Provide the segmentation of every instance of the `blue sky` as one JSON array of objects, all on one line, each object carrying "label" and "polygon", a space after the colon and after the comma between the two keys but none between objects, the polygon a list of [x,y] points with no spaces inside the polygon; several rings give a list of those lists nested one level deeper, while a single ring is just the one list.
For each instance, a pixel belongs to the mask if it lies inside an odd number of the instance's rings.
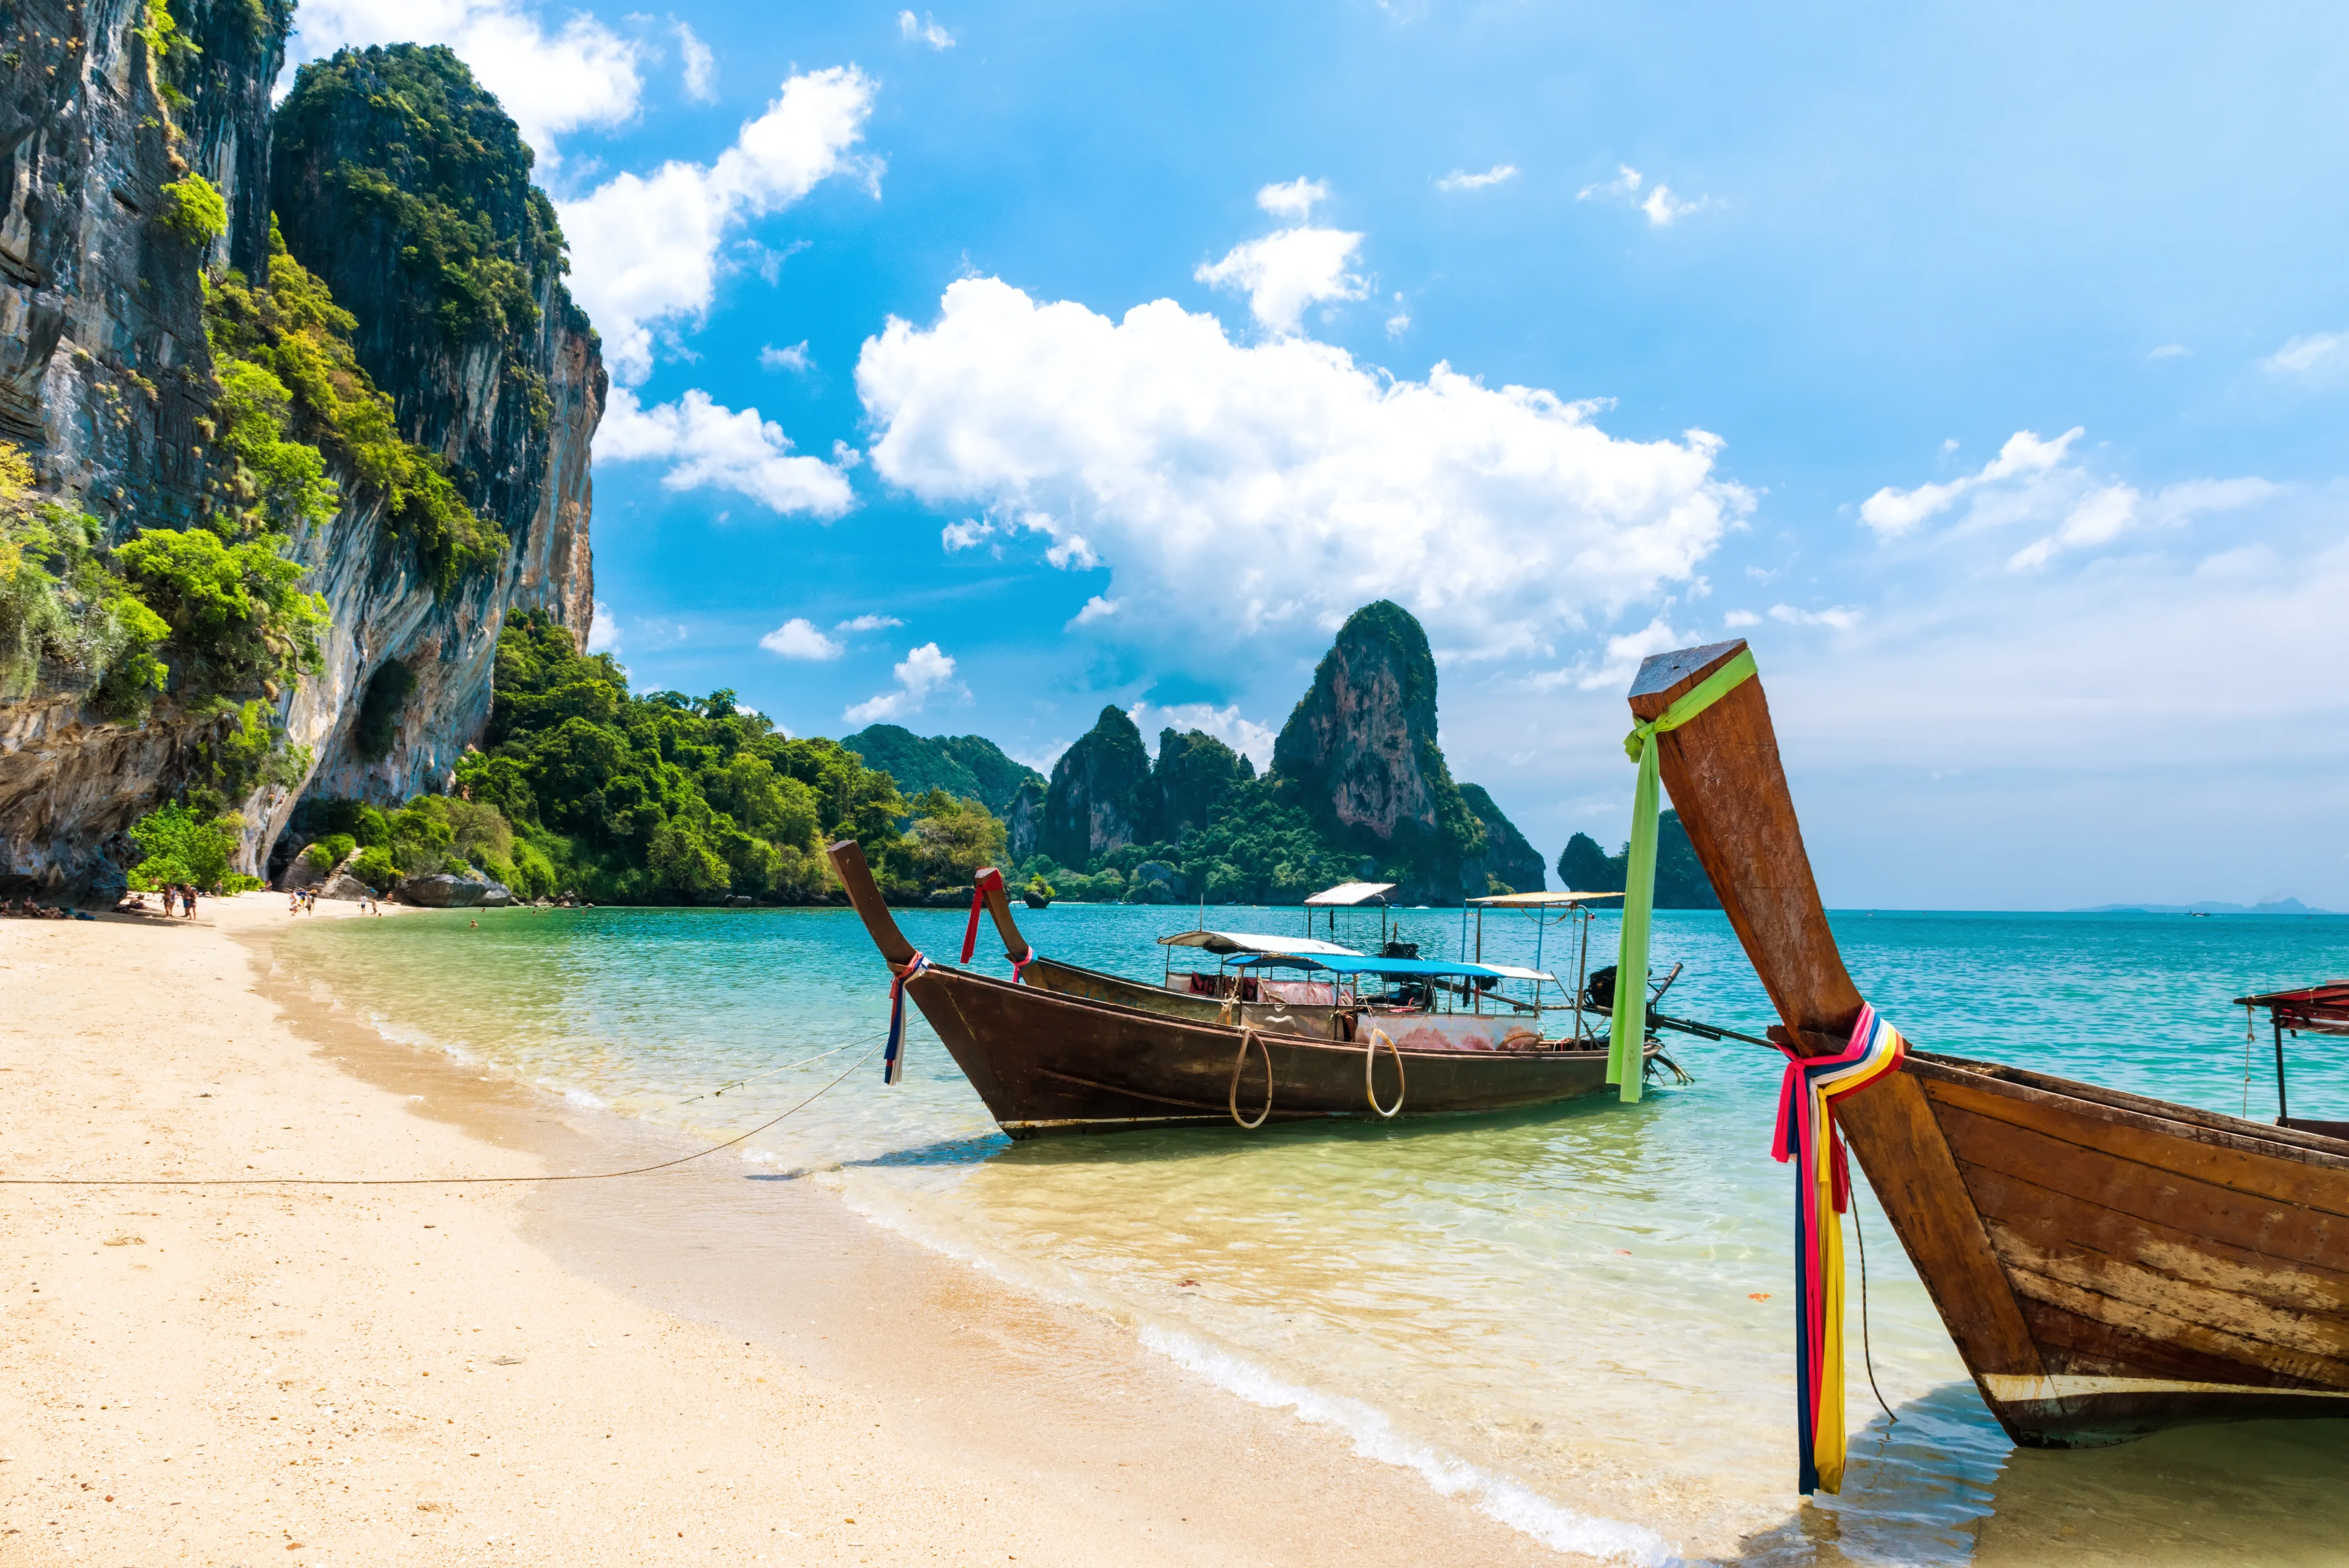
[{"label": "blue sky", "polygon": [[1961,6],[1890,19],[1851,7],[1441,5],[747,7],[570,11],[510,0],[310,0],[295,55],[406,36],[453,44],[506,101],[540,152],[616,381],[595,466],[598,632],[644,686],[735,690],[796,733],[842,733],[883,716],[926,733],[979,732],[1041,767],[1110,701],[1266,751],[1339,618],[1381,595],[1420,612],[1443,660],[1444,742],[1457,774],[1483,784],[1548,857],[1578,828],[1615,844],[1629,821],[1621,691],[1640,652],[1739,634],[1754,640],[1831,904],[2010,908],[2286,896],[2349,909],[2349,279],[2342,270],[2349,25],[2317,8]]}]

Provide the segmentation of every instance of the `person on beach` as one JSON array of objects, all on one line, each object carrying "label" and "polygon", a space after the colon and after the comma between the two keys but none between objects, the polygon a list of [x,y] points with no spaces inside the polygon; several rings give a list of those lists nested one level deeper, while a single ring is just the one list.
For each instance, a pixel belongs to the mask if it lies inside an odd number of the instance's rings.
[{"label": "person on beach", "polygon": [[192,886],[183,886],[181,889],[181,901],[185,918],[191,920],[195,918],[196,888]]}]

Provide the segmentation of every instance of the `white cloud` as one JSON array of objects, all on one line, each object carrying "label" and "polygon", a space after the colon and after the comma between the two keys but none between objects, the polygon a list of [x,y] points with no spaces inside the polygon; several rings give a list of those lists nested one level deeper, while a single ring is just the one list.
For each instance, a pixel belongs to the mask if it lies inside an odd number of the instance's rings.
[{"label": "white cloud", "polygon": [[1301,225],[1309,221],[1313,205],[1329,198],[1330,188],[1327,182],[1300,177],[1286,183],[1268,184],[1259,189],[1256,200],[1260,209],[1277,217],[1286,218]]},{"label": "white cloud", "polygon": [[698,102],[712,103],[717,100],[717,72],[713,53],[687,23],[678,20],[675,25],[683,67],[683,86],[688,97]]},{"label": "white cloud", "polygon": [[784,658],[800,660],[826,661],[838,659],[845,650],[843,643],[824,634],[805,618],[792,618],[760,639],[760,647]]},{"label": "white cloud", "polygon": [[998,532],[992,523],[973,519],[965,519],[945,525],[941,531],[943,547],[949,553],[975,547]]},{"label": "white cloud", "polygon": [[1217,263],[1199,265],[1193,275],[1212,286],[1231,288],[1247,294],[1251,311],[1260,324],[1276,334],[1295,335],[1300,331],[1302,312],[1315,303],[1367,298],[1368,282],[1347,270],[1356,258],[1363,234],[1332,229],[1299,225],[1237,245]]},{"label": "white cloud", "polygon": [[[1837,607],[1816,611],[1803,610],[1783,604],[1772,606],[1769,613],[1773,619],[1791,626],[1823,627],[1840,631],[1848,631],[1856,628],[1862,619],[1862,611],[1849,607]],[[1749,624],[1755,618],[1749,617]]]},{"label": "white cloud", "polygon": [[1752,612],[1744,610],[1731,610],[1723,615],[1723,623],[1726,628],[1734,629],[1751,628],[1761,624],[1761,617]]},{"label": "white cloud", "polygon": [[1071,627],[1089,625],[1114,617],[1123,607],[1122,601],[1095,595],[1091,597],[1074,618],[1067,624]]},{"label": "white cloud", "polygon": [[591,628],[585,650],[590,653],[608,652],[616,654],[623,650],[618,624],[608,605],[600,600],[593,600],[592,605]]},{"label": "white cloud", "polygon": [[607,462],[661,461],[670,465],[661,483],[668,490],[719,489],[745,495],[781,514],[804,513],[827,519],[844,514],[854,504],[854,493],[841,471],[817,458],[791,454],[792,444],[778,424],[762,421],[754,408],[737,411],[715,403],[705,390],[690,389],[676,402],[645,408],[626,387],[614,387],[595,440],[595,456]]},{"label": "white cloud", "polygon": [[1394,296],[1395,308],[1385,323],[1385,332],[1390,338],[1398,338],[1410,329],[1412,318],[1403,302],[1403,296],[1400,292]]},{"label": "white cloud", "polygon": [[559,161],[557,138],[583,127],[617,127],[636,116],[642,89],[637,47],[582,11],[551,34],[519,0],[304,0],[286,52],[285,83],[299,65],[331,55],[338,48],[404,42],[450,45],[482,85],[494,94],[545,167]]},{"label": "white cloud", "polygon": [[1072,533],[1055,535],[1055,542],[1046,550],[1046,560],[1053,566],[1062,569],[1092,569],[1100,565],[1100,559],[1083,535]]},{"label": "white cloud", "polygon": [[[1861,504],[1861,520],[1882,538],[1899,537],[1947,509],[1964,494],[1980,486],[2019,478],[2028,480],[2054,469],[2064,461],[2071,443],[2084,434],[2083,428],[2075,427],[2050,442],[2027,431],[2016,432],[1980,472],[1940,484],[1926,484],[1909,492],[1883,487]],[[1946,442],[1944,452],[1953,449]]]},{"label": "white cloud", "polygon": [[[1638,207],[1654,226],[1665,226],[1710,204],[1710,197],[1700,197],[1692,201],[1675,195],[1668,185],[1659,182],[1650,189],[1641,171],[1623,163],[1615,180],[1586,185],[1578,193],[1578,200]],[[1644,188],[1648,192],[1643,198],[1640,193]]]},{"label": "white cloud", "polygon": [[2170,343],[2157,347],[2149,352],[2147,358],[2151,360],[2160,360],[2187,356],[2191,352],[2185,345],[2175,343]]},{"label": "white cloud", "polygon": [[770,345],[762,346],[759,354],[759,362],[762,369],[770,370],[787,370],[797,373],[804,373],[812,368],[808,342],[803,340],[798,344],[781,348]]},{"label": "white cloud", "polygon": [[2292,337],[2273,354],[2260,362],[2262,368],[2272,373],[2303,373],[2333,363],[2349,343],[2349,332],[2314,334]]},{"label": "white cloud", "polygon": [[833,630],[846,633],[858,634],[901,627],[905,623],[897,618],[872,613],[866,613],[838,622]]},{"label": "white cloud", "polygon": [[863,180],[877,197],[881,162],[854,153],[871,109],[875,83],[852,65],[793,76],[764,113],[743,126],[734,144],[709,165],[672,160],[648,176],[622,172],[582,200],[558,203],[559,216],[573,254],[572,293],[597,327],[614,380],[626,386],[639,383],[651,372],[655,333],[698,323],[713,302],[721,244],[733,226],[796,202],[823,180],[841,174]]},{"label": "white cloud", "polygon": [[1485,171],[1475,173],[1456,170],[1434,182],[1438,189],[1447,192],[1480,190],[1514,179],[1519,171],[1515,166],[1504,163],[1496,165]]},{"label": "white cloud", "polygon": [[844,721],[861,725],[921,711],[929,695],[952,684],[957,662],[934,641],[910,649],[906,658],[892,668],[898,687],[843,711]]},{"label": "white cloud", "polygon": [[1701,197],[1692,201],[1675,196],[1668,185],[1658,183],[1640,205],[1654,226],[1667,225],[1682,217],[1702,209],[1709,204],[1709,198]]},{"label": "white cloud", "polygon": [[2076,427],[2051,441],[2020,431],[2004,444],[1999,455],[1976,473],[1909,491],[1882,488],[1860,506],[1861,521],[1886,539],[1900,537],[1964,500],[1967,507],[1957,532],[2029,528],[2039,535],[2010,553],[2004,564],[2009,572],[2038,571],[2061,554],[2096,550],[2137,529],[2177,526],[2203,514],[2236,510],[2278,494],[2278,487],[2258,477],[2178,482],[2148,495],[2128,483],[2099,476],[2071,456],[2072,444],[2085,432]]},{"label": "white cloud", "polygon": [[897,20],[901,36],[905,41],[924,43],[936,51],[954,47],[955,40],[951,34],[926,13],[919,20],[911,10],[900,11]]},{"label": "white cloud", "polygon": [[1322,638],[1364,601],[1391,596],[1420,616],[1439,649],[1468,656],[1542,650],[1595,610],[1609,614],[1692,573],[1752,498],[1713,473],[1719,439],[1697,431],[1676,441],[1617,440],[1593,423],[1594,407],[1526,387],[1490,388],[1439,364],[1424,381],[1396,380],[1332,347],[1296,338],[1238,345],[1214,318],[1162,299],[1112,320],[1073,302],[1041,305],[996,278],[953,283],[931,327],[893,319],[860,356],[857,387],[879,434],[869,449],[877,473],[929,503],[1028,511],[1027,524],[1067,544],[1079,537],[1112,569],[1126,622],[1195,642],[1285,628],[1300,640]]},{"label": "white cloud", "polygon": [[1138,701],[1128,712],[1155,757],[1159,730],[1171,728],[1181,731],[1197,730],[1211,735],[1250,758],[1261,772],[1270,765],[1277,732],[1272,727],[1243,718],[1237,704],[1217,708],[1206,702],[1159,706]]}]

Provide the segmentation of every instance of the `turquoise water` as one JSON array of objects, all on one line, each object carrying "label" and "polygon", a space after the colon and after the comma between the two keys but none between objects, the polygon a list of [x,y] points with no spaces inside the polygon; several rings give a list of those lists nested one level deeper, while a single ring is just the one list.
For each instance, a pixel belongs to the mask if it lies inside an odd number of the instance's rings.
[{"label": "turquoise water", "polygon": [[[2349,1480],[2349,1422],[2180,1433],[2096,1456],[2013,1453],[1982,1408],[1898,1245],[1863,1194],[1874,1375],[1897,1423],[1878,1408],[1857,1358],[1849,1377],[1853,1464],[1843,1497],[1802,1509],[1794,1501],[1788,1173],[1766,1157],[1779,1058],[1753,1047],[1679,1038],[1667,1046],[1697,1080],[1630,1106],[1591,1101],[1536,1114],[1443,1123],[1153,1133],[1010,1144],[932,1036],[916,1024],[905,1084],[885,1089],[867,1053],[886,1017],[886,971],[847,911],[519,910],[296,925],[280,959],[394,1035],[450,1050],[590,1103],[726,1137],[796,1105],[847,1068],[850,1077],[742,1150],[754,1168],[806,1172],[875,1219],[1033,1288],[1125,1321],[1151,1345],[1251,1398],[1295,1406],[1551,1542],[1644,1561],[1857,1562],[2326,1561],[2333,1544],[2306,1509],[2275,1501]],[[2008,1062],[2262,1119],[2276,1114],[2267,1036],[2248,1051],[2235,995],[2349,974],[2349,919],[1881,913],[1834,918],[1859,988],[1921,1048]],[[1657,962],[1686,964],[1665,1010],[1759,1033],[1773,1015],[1721,915],[1660,913]],[[1160,935],[1196,922],[1185,909],[1063,905],[1020,917],[1040,950],[1073,962],[1155,979]],[[2295,1046],[2291,1089],[2300,1114],[2349,1116],[2349,1048],[2311,1041]],[[909,936],[934,956],[959,950],[960,912],[901,911]],[[1459,950],[1458,916],[1406,910],[1401,933],[1437,957]],[[1531,962],[1535,928],[1518,916],[1485,921],[1485,958]],[[1298,910],[1213,910],[1220,927],[1296,930]],[[1568,926],[1544,933],[1545,962],[1572,968]],[[2222,1511],[2188,1506],[2194,1489],[2240,1498]],[[1612,953],[1613,918],[1593,924],[1593,950]],[[1002,973],[1000,949],[982,931],[981,967]]]}]

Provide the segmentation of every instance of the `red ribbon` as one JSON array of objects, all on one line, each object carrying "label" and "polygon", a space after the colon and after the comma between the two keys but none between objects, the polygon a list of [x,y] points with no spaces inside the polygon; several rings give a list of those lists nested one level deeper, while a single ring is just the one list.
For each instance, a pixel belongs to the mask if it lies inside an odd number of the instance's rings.
[{"label": "red ribbon", "polygon": [[1000,890],[1005,886],[999,870],[989,867],[981,871],[975,880],[973,894],[961,954],[961,963],[969,964],[974,954],[980,914],[985,902],[985,894],[989,886]]}]

